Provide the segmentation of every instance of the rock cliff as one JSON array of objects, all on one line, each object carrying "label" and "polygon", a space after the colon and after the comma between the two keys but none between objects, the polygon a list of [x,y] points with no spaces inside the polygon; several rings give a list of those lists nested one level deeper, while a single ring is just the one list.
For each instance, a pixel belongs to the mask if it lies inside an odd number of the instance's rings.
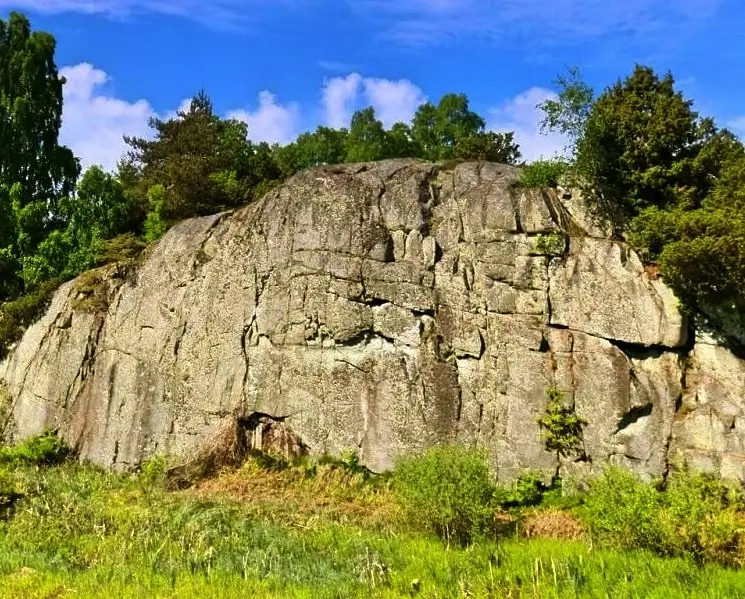
[{"label": "rock cliff", "polygon": [[554,473],[557,458],[542,447],[537,420],[545,410],[547,387],[557,385],[587,423],[584,432],[586,460],[564,466],[589,470],[611,461],[654,476],[684,464],[745,480],[745,362],[684,320],[673,295],[625,245],[606,238],[577,202],[555,190],[522,190],[515,186],[519,171],[513,167],[478,162],[446,167],[399,159],[370,165],[321,167],[301,173],[257,203],[234,212],[185,221],[173,228],[132,273],[109,267],[86,277],[99,276],[101,302],[87,303],[78,280],[62,286],[42,320],[30,328],[0,370],[12,404],[4,435],[17,440],[53,425],[79,450],[82,458],[112,468],[127,468],[158,452],[188,458],[234,425],[255,445],[276,422],[293,431],[297,443],[315,453],[355,449],[372,470],[387,469],[400,454],[455,440],[484,447],[498,476],[508,480],[525,467]]}]

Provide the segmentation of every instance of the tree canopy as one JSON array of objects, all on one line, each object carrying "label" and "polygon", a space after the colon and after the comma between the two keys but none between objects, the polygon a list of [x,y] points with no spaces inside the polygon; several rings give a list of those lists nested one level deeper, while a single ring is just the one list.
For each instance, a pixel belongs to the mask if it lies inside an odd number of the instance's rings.
[{"label": "tree canopy", "polygon": [[687,309],[704,311],[716,325],[742,328],[745,309],[745,203],[742,196],[745,179],[745,149],[739,139],[726,129],[719,129],[711,118],[701,117],[676,86],[672,74],[659,75],[649,68],[638,64],[630,75],[607,88],[594,99],[594,92],[582,80],[575,68],[559,79],[559,96],[542,104],[545,128],[569,135],[574,153],[572,172],[578,181],[590,188],[588,195],[600,214],[612,220],[619,235],[626,236],[646,260],[658,263],[662,275],[677,293]]}]

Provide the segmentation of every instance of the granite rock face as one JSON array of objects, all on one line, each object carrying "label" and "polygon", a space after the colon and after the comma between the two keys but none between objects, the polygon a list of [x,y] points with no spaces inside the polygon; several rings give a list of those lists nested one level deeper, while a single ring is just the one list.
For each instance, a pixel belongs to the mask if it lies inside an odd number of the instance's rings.
[{"label": "granite rock face", "polygon": [[107,310],[82,309],[76,280],[59,289],[46,316],[31,328],[0,369],[0,376],[14,401],[4,436],[14,441],[53,425],[79,449],[82,459],[124,470],[157,453],[187,458],[211,442],[229,422],[243,423],[250,438],[252,422],[282,422],[311,453],[356,451],[373,471],[390,468],[398,456],[438,443],[461,442],[486,448],[497,476],[508,480],[527,467],[551,475],[557,469],[557,457],[544,449],[537,421],[546,407],[546,388],[555,384],[585,419],[585,460],[564,467],[590,471],[607,462],[620,463],[646,475],[660,475],[680,462],[745,480],[745,363],[723,347],[693,338],[670,290],[646,273],[634,251],[599,235],[558,190],[520,190],[517,167],[469,162],[448,169],[410,159],[363,165],[320,167],[301,173],[257,203],[231,213],[185,221],[170,230],[133,273],[121,274],[110,268],[99,273],[109,301]]}]

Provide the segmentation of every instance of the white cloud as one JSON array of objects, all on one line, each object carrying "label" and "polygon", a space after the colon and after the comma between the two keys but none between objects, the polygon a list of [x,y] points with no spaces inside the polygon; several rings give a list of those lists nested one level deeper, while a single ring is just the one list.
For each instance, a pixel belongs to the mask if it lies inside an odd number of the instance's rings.
[{"label": "white cloud", "polygon": [[365,94],[370,103],[375,109],[378,117],[387,128],[397,122],[406,122],[410,121],[417,108],[426,101],[426,97],[420,88],[407,79],[395,80],[366,78],[364,82]]},{"label": "white cloud", "polygon": [[543,101],[557,97],[554,93],[546,89],[538,87],[533,87],[504,102],[490,111],[489,128],[497,132],[514,131],[524,160],[531,161],[540,158],[550,158],[563,153],[568,142],[566,138],[559,135],[550,133],[546,135],[541,133],[540,128],[542,113],[538,106]]},{"label": "white cloud", "polygon": [[68,80],[63,89],[64,101],[60,141],[71,148],[80,159],[84,168],[96,163],[107,169],[112,169],[125,150],[123,135],[144,136],[148,135],[148,119],[156,114],[148,101],[140,100],[133,103],[107,95],[104,88],[109,79],[107,74],[87,63],[82,63],[77,65],[61,68],[60,73]]},{"label": "white cloud", "polygon": [[364,103],[374,108],[377,116],[387,128],[397,121],[409,121],[420,104],[427,100],[421,89],[407,79],[395,80],[376,78],[363,78],[359,73],[352,73],[344,77],[337,77],[326,80],[322,94],[322,100],[326,121],[332,127],[345,127],[349,125],[353,112]]},{"label": "white cloud", "polygon": [[[176,118],[178,111],[188,111],[192,98],[184,98],[177,109],[158,114],[145,99],[131,102],[110,95],[105,88],[110,79],[103,70],[97,69],[87,62],[65,67],[59,70],[67,81],[63,89],[64,101],[60,142],[72,149],[81,160],[83,168],[96,164],[108,170],[114,169],[118,161],[127,150],[123,135],[150,138],[153,133],[147,123],[152,116],[166,120]],[[297,137],[300,112],[299,106],[294,103],[283,105],[279,104],[275,95],[267,91],[259,93],[259,103],[255,110],[233,110],[228,113],[228,117],[242,120],[248,124],[250,138],[254,141],[266,141],[270,143],[287,143]]]},{"label": "white cloud", "polygon": [[228,113],[228,118],[233,118],[244,121],[248,126],[249,138],[253,141],[258,142],[265,141],[271,143],[286,143],[291,141],[297,136],[298,130],[299,108],[297,104],[293,103],[286,105],[279,104],[275,95],[266,90],[259,93],[259,105],[255,111],[237,110]]},{"label": "white cloud", "polygon": [[346,127],[350,121],[362,82],[362,77],[357,73],[352,73],[345,77],[335,77],[325,81],[322,92],[322,104],[325,114],[326,122],[332,127],[337,128]]}]

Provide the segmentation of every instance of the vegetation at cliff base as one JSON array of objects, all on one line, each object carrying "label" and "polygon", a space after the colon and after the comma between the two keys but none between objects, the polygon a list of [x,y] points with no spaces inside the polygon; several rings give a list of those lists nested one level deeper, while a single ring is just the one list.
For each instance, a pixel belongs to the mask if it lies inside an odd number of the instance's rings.
[{"label": "vegetation at cliff base", "polygon": [[[169,491],[162,461],[145,464],[139,474],[108,474],[68,459],[70,452],[50,431],[12,450],[4,450],[0,462],[0,595],[12,599],[95,597],[201,598],[256,597],[338,598],[357,597],[489,598],[713,598],[738,597],[745,585],[745,572],[716,564],[740,565],[744,553],[741,547],[743,496],[723,483],[700,477],[686,477],[664,489],[643,482],[629,472],[612,470],[586,491],[539,488],[531,476],[507,486],[485,478],[482,455],[462,448],[440,448],[402,462],[392,476],[369,475],[351,460],[296,461],[257,455],[238,468],[225,470],[182,491]],[[446,515],[494,522],[464,544],[455,543],[447,527],[432,527],[431,510],[421,514],[415,509],[421,497],[410,492],[417,486]],[[432,478],[431,473],[438,470],[448,473],[441,482]],[[457,495],[462,485],[470,486],[475,492]]]}]

